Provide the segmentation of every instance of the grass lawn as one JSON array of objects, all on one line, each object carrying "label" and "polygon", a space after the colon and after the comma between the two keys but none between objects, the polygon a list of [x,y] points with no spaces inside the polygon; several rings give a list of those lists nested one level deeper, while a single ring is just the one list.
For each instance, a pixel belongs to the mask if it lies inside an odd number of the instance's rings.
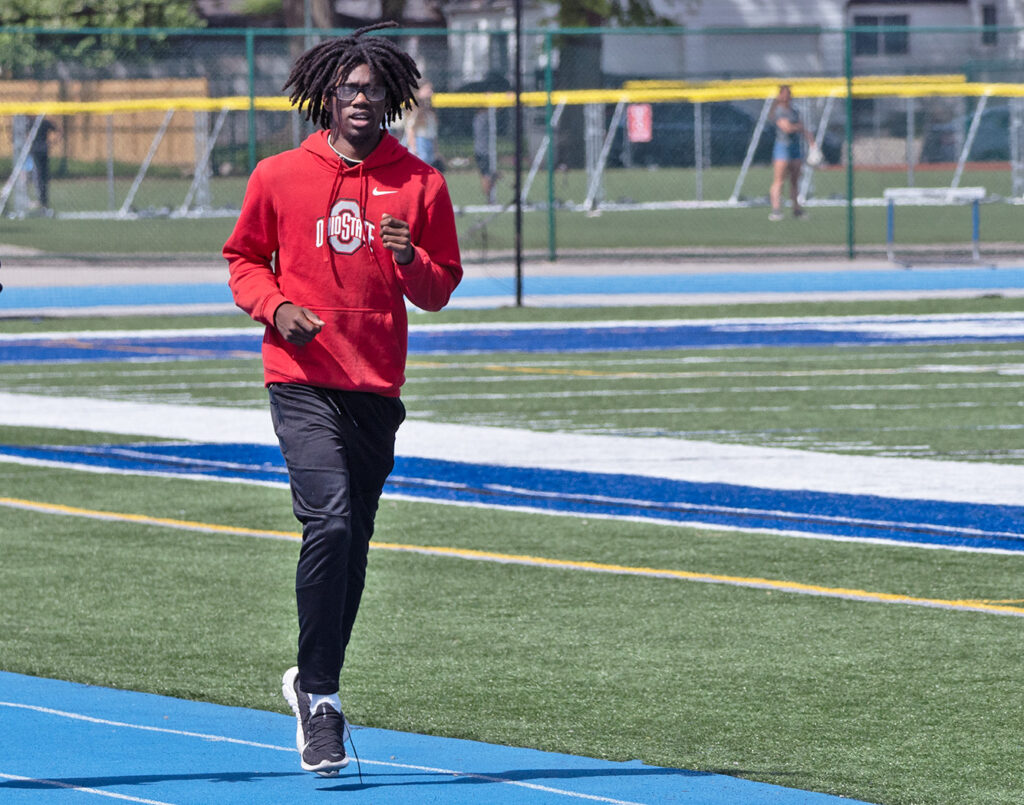
[{"label": "grass lawn", "polygon": [[[553,233],[546,211],[526,212],[523,225],[523,248],[547,255],[553,244],[556,251],[590,249],[694,251],[702,249],[816,247],[846,253],[848,224],[846,206],[813,208],[811,221],[768,222],[765,208],[769,175],[767,167],[754,166],[744,185],[744,197],[761,201],[762,206],[735,209],[665,210],[605,212],[595,217],[563,209],[556,211]],[[6,221],[1,242],[57,254],[218,254],[233,225],[233,215],[207,218],[170,218],[165,215],[145,216],[138,220],[54,219],[34,217]],[[616,169],[606,173],[606,200],[658,201],[696,198],[695,173],[685,169]],[[968,207],[906,207],[898,211],[897,241],[902,245],[969,244],[972,223]],[[514,249],[514,215],[508,212],[500,214],[462,213],[457,220],[463,252],[478,258]],[[79,178],[53,182],[53,205],[58,212],[110,209],[105,181]],[[176,211],[190,186],[186,179],[153,178],[142,184],[135,207],[140,210]],[[1021,243],[1018,207],[989,203],[982,208],[982,243]],[[881,207],[857,208],[854,219],[855,244],[876,247],[885,242],[885,210]],[[456,206],[480,204],[483,200],[475,172],[453,171],[446,176]],[[232,176],[212,181],[212,208],[237,209],[244,191],[245,179]],[[703,198],[707,200],[730,198],[738,168],[712,168],[705,172]],[[562,202],[581,203],[587,195],[586,176],[578,170],[555,176],[555,198]],[[879,197],[884,187],[905,184],[902,173],[858,172],[856,195]],[[1008,172],[967,171],[960,184],[982,184],[992,192],[1009,194]],[[845,198],[845,172],[833,169],[822,172],[816,184],[819,198]],[[530,193],[531,202],[547,202],[546,175],[540,174]],[[928,171],[918,177],[917,184],[948,184],[949,176]],[[513,193],[511,175],[501,178],[502,200]],[[113,207],[118,207],[127,189],[119,179]]]}]

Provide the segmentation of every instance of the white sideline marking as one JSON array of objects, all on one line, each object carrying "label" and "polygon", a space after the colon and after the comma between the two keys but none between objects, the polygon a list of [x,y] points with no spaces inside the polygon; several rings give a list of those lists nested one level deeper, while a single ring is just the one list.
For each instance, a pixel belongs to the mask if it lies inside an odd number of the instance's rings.
[{"label": "white sideline marking", "polygon": [[[107,726],[117,727],[232,744],[241,746],[294,753],[296,748],[245,740],[225,736],[115,721],[76,713],[20,703],[0,701],[0,706],[27,710]],[[565,796],[570,798],[609,803],[613,805],[644,805],[640,803],[587,794],[499,777],[456,770],[359,758],[361,763],[435,773],[460,778],[472,778]],[[79,787],[47,780],[41,782],[135,802],[168,805],[157,801],[132,798],[117,794]],[[23,780],[31,779],[0,774],[0,776]]]},{"label": "white sideline marking", "polygon": [[[872,495],[884,497],[1019,506],[1024,485],[1024,466],[988,463],[830,454],[786,448],[773,448],[667,438],[606,436],[458,425],[408,420],[399,431],[396,451],[402,456],[504,466],[637,475],[693,482],[744,485],[767,489]],[[188,406],[7,393],[0,392],[0,425],[72,429],[199,442],[277,444],[268,411],[202,406]]]},{"label": "white sideline marking", "polygon": [[[486,331],[580,330],[636,328],[713,327],[717,330],[734,332],[813,330],[871,332],[883,338],[923,337],[1024,336],[1024,314],[1012,311],[986,313],[907,315],[901,314],[850,316],[670,319],[664,320],[609,320],[570,322],[495,322],[409,325],[410,333]],[[259,337],[264,328],[249,325],[245,327],[217,328],[86,331],[0,334],[0,341],[63,341],[75,339],[94,340],[122,339],[133,340],[152,338],[186,339],[246,335]]]},{"label": "white sideline marking", "polygon": [[[1024,289],[1017,287],[990,287],[981,283],[977,288],[964,287],[945,290],[878,290],[792,291],[657,293],[624,292],[615,294],[589,293],[548,295],[525,293],[523,299],[524,306],[549,308],[647,306],[706,306],[710,305],[803,303],[840,301],[876,301],[942,299],[960,299],[982,294],[1013,298],[1024,296]],[[472,309],[505,307],[514,296],[514,291],[510,289],[506,294],[495,293],[488,296],[466,297],[453,296],[445,309]],[[77,308],[59,314],[67,316],[102,315],[127,315],[124,310],[94,313]],[[56,315],[50,310],[44,309],[39,311],[25,311],[22,315]]]},{"label": "white sideline marking", "polygon": [[0,772],[0,778],[9,780],[50,786],[119,800],[148,805],[172,805],[172,803],[109,792],[89,787],[74,785],[55,780],[28,777]]}]

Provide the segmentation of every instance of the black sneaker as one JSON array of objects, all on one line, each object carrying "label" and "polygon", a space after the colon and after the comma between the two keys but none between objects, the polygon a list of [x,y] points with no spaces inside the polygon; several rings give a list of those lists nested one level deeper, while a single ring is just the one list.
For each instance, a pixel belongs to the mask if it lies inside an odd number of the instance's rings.
[{"label": "black sneaker", "polygon": [[310,696],[300,690],[298,683],[298,668],[294,667],[286,671],[282,680],[282,692],[297,719],[296,743],[303,769],[327,777],[337,775],[349,762],[344,747],[344,741],[348,731],[344,716],[325,703],[314,713],[310,712]]}]

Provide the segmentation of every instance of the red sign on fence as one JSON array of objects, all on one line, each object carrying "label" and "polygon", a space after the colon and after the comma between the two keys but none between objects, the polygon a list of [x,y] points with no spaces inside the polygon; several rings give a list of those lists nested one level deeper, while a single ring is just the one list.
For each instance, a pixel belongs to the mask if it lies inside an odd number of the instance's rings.
[{"label": "red sign on fence", "polygon": [[650,142],[652,138],[652,104],[643,103],[641,104],[630,104],[627,108],[627,133],[629,141],[637,143],[644,142]]}]

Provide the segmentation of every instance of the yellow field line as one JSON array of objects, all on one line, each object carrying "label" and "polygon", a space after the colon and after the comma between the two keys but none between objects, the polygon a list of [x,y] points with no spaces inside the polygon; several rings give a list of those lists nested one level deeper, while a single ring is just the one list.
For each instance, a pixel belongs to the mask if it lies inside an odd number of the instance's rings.
[{"label": "yellow field line", "polygon": [[[896,604],[1024,617],[1024,608],[1008,604],[1022,602],[1016,599],[1001,601],[966,599],[936,599],[870,591],[854,588],[832,587],[756,577],[736,576],[671,569],[641,567],[586,561],[569,560],[440,546],[423,546],[375,541],[370,546],[374,549],[526,566],[690,581],[868,602]],[[16,498],[0,497],[0,506],[44,513],[206,532],[299,541],[300,536],[294,532],[255,529],[119,512],[104,511]]]},{"label": "yellow field line", "polygon": [[293,532],[250,529],[237,526],[230,526],[128,513],[103,511],[51,503],[4,497],[0,497],[0,505],[8,507],[44,513],[82,517],[92,519],[160,526],[187,530],[237,535],[299,540],[300,536]]}]

